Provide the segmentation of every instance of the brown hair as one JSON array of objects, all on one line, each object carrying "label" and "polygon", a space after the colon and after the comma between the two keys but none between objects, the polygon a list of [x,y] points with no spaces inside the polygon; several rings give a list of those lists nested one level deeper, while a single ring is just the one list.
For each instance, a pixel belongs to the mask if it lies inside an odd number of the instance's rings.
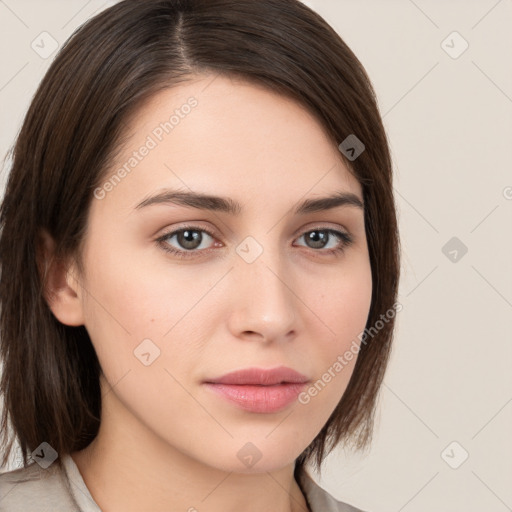
[{"label": "brown hair", "polygon": [[[35,94],[12,152],[12,165],[0,211],[0,341],[0,355],[3,365],[0,392],[5,400],[1,423],[5,465],[17,438],[26,467],[29,454],[44,440],[61,455],[85,448],[98,433],[101,408],[99,377],[101,368],[85,327],[65,326],[54,317],[45,299],[46,282],[37,264],[40,231],[46,230],[55,242],[55,257],[60,262],[72,256],[82,271],[81,250],[94,189],[99,186],[122,141],[127,120],[151,96],[203,72],[243,78],[295,99],[317,116],[336,146],[353,133],[366,147],[354,161],[339,153],[363,188],[364,214],[374,290],[367,325],[371,329],[396,302],[399,274],[399,243],[392,183],[392,163],[373,88],[361,63],[325,20],[297,0],[124,0],[84,23],[61,48]],[[296,468],[312,460],[318,469],[327,453],[341,441],[361,449],[369,445],[373,428],[375,405],[390,353],[394,316],[362,344],[348,387],[326,425],[297,460]],[[7,436],[10,420],[14,436]]]}]

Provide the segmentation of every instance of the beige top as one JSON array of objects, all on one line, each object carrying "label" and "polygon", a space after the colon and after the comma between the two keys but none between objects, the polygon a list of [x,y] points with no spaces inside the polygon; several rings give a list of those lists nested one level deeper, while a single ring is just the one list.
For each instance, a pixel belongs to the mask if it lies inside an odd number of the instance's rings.
[{"label": "beige top", "polygon": [[[21,468],[0,474],[0,512],[102,512],[92,497],[74,461],[70,455],[64,455],[62,461],[64,470],[57,464],[52,464],[46,470],[34,462],[25,468]],[[361,510],[336,500],[316,483],[304,469],[299,475],[299,484],[312,512],[363,512]]]}]

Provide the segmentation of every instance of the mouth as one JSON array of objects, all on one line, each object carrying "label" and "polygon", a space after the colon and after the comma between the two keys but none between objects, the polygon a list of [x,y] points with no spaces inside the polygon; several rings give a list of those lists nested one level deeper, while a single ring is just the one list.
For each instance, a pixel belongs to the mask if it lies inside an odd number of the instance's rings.
[{"label": "mouth", "polygon": [[269,386],[292,383],[295,384],[308,382],[308,378],[302,374],[288,367],[281,366],[273,369],[250,368],[234,371],[226,374],[218,378],[208,380],[205,382],[216,384],[241,385],[258,385]]},{"label": "mouth", "polygon": [[205,381],[204,384],[207,389],[226,399],[232,404],[246,411],[257,413],[272,413],[282,411],[291,405],[309,381],[307,377],[288,367],[279,367],[274,369],[249,368],[228,373],[221,377]]}]

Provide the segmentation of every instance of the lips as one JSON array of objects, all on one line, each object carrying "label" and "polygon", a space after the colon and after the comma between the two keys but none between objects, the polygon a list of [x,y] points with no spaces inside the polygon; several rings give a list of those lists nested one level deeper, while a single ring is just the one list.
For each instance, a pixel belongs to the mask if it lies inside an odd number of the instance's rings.
[{"label": "lips", "polygon": [[307,377],[292,369],[287,367],[282,366],[277,368],[271,369],[249,368],[228,373],[219,378],[205,381],[209,383],[235,385],[255,385],[270,386],[285,383],[304,383],[308,381]]},{"label": "lips", "polygon": [[293,403],[308,381],[307,377],[292,369],[285,367],[281,367],[273,369],[252,368],[231,372],[219,378],[209,380],[204,382],[206,388],[241,409],[255,413],[274,413],[285,409]]}]

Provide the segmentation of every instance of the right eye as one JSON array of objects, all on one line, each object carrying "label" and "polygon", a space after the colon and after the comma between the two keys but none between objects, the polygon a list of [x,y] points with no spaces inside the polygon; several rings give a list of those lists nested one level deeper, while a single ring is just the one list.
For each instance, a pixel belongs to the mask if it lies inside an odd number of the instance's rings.
[{"label": "right eye", "polygon": [[[204,232],[207,237],[213,238],[213,233],[206,229],[196,226],[185,226],[179,229],[171,231],[159,237],[156,241],[164,250],[181,258],[185,258],[194,257],[196,252],[197,253],[207,250],[205,247],[201,248],[205,238],[203,234]],[[176,237],[178,247],[170,245],[168,241]]]}]

